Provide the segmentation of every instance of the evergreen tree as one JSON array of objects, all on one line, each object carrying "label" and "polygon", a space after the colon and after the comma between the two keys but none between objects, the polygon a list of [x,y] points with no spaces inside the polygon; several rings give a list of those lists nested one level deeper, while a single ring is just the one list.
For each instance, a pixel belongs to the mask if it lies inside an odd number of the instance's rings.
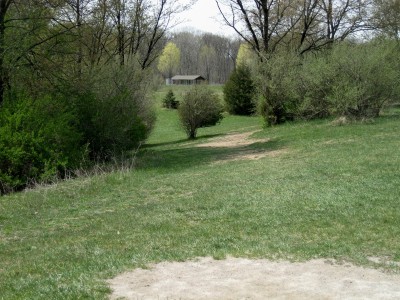
[{"label": "evergreen tree", "polygon": [[172,90],[169,90],[164,99],[163,100],[163,107],[170,109],[177,109],[179,105],[179,101],[177,101],[174,94]]},{"label": "evergreen tree", "polygon": [[256,106],[254,98],[255,98],[255,86],[251,76],[250,68],[241,63],[231,75],[224,87],[224,99],[226,103],[227,109],[229,113],[237,115],[250,115],[254,113]]}]

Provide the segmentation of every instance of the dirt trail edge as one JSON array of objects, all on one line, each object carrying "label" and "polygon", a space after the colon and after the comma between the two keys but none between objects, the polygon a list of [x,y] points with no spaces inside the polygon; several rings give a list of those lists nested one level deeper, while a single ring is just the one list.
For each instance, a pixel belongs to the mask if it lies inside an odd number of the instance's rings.
[{"label": "dirt trail edge", "polygon": [[302,263],[274,262],[267,260],[255,260],[236,258],[228,258],[224,260],[215,260],[211,258],[202,258],[195,261],[181,262],[166,262],[151,266],[148,270],[138,269],[120,275],[108,282],[113,292],[110,299],[230,299],[400,299],[400,276],[387,274],[374,269],[368,269],[347,264],[335,264],[330,261],[322,260],[314,260]]}]

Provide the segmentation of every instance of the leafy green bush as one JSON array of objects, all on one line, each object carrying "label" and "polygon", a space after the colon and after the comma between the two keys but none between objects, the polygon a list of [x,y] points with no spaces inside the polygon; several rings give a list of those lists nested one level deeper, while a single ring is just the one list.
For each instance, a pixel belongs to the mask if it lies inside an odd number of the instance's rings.
[{"label": "leafy green bush", "polygon": [[179,101],[177,101],[174,94],[172,90],[169,90],[164,99],[163,100],[163,107],[170,109],[177,109],[179,105]]},{"label": "leafy green bush", "polygon": [[224,98],[228,112],[232,114],[239,115],[250,115],[254,113],[256,108],[255,97],[256,90],[255,85],[252,79],[250,68],[245,65],[240,64],[233,72],[226,83],[224,87]]},{"label": "leafy green bush", "polygon": [[327,97],[332,105],[332,112],[336,115],[344,115],[356,118],[368,118],[378,116],[385,103],[393,100],[396,96],[396,88],[399,84],[398,70],[393,65],[391,58],[393,54],[391,47],[385,43],[366,43],[368,44],[357,45],[343,44],[335,47],[330,57],[331,68],[336,75],[333,79],[331,92]]},{"label": "leafy green bush", "polygon": [[84,75],[81,84],[73,83],[69,86],[64,85],[52,91],[52,96],[44,96],[42,91],[37,93],[35,99],[24,97],[16,97],[9,99],[0,108],[0,192],[3,193],[23,188],[31,181],[49,181],[57,177],[62,177],[66,171],[79,167],[91,160],[107,160],[123,152],[135,149],[146,139],[155,121],[155,116],[152,103],[147,96],[148,82],[147,78],[149,74],[129,65],[122,67],[111,64],[90,74]]},{"label": "leafy green bush", "polygon": [[76,122],[76,117],[62,100],[49,97],[44,97],[34,100],[23,97],[8,99],[2,106],[0,110],[0,194],[23,188],[33,181],[48,181],[63,175],[68,170],[78,167],[81,161],[85,159],[86,154],[81,135],[75,126]]},{"label": "leafy green bush", "polygon": [[261,112],[267,124],[279,124],[295,117],[310,119],[331,116],[343,116],[360,119],[378,116],[385,103],[392,102],[400,98],[399,83],[400,73],[399,69],[398,48],[392,43],[384,41],[359,44],[340,43],[333,46],[333,48],[319,53],[301,57],[294,53],[277,53],[261,65],[257,77],[257,86],[262,97]]},{"label": "leafy green bush", "polygon": [[298,89],[300,80],[299,67],[301,63],[300,59],[295,53],[278,53],[260,65],[258,75],[256,78],[257,86],[262,98],[260,106],[260,112],[268,125],[281,124],[288,120],[292,120],[297,113],[297,105],[301,96]]},{"label": "leafy green bush", "polygon": [[330,53],[319,53],[318,55],[314,55],[303,58],[302,64],[298,66],[298,78],[292,80],[297,81],[296,84],[297,91],[299,96],[297,104],[296,114],[299,118],[310,119],[323,118],[332,115],[332,104],[328,96],[332,93],[333,85],[337,75],[333,70],[331,65],[329,65],[330,57]]},{"label": "leafy green bush", "polygon": [[107,160],[122,153],[136,148],[146,139],[152,128],[155,121],[155,114],[152,103],[147,96],[147,79],[146,74],[140,71],[134,66],[127,65],[123,67],[117,66],[112,66],[104,67],[96,73],[96,76],[92,80],[93,84],[82,91],[75,91],[71,87],[70,97],[78,113],[80,131],[83,133],[84,140],[88,143],[90,154],[92,159],[96,159]]},{"label": "leafy green bush", "polygon": [[220,102],[218,95],[204,85],[200,86],[195,86],[186,93],[183,100],[178,109],[180,119],[183,127],[187,134],[189,139],[193,139],[196,138],[197,130],[199,128],[213,126],[220,122],[223,118],[222,111],[223,113],[223,108]]}]

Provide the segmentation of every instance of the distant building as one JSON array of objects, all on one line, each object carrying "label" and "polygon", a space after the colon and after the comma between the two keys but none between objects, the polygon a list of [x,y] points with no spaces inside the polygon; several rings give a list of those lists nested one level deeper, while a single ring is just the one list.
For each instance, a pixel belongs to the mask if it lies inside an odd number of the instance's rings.
[{"label": "distant building", "polygon": [[206,82],[206,79],[203,77],[199,75],[177,75],[173,77],[172,77],[170,83],[174,85],[192,85],[204,83]]}]

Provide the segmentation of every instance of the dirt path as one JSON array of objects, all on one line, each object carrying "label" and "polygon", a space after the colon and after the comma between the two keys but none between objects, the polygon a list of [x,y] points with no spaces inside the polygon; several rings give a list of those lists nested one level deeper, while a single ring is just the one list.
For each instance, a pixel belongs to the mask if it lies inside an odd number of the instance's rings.
[{"label": "dirt path", "polygon": [[238,151],[234,152],[227,156],[221,157],[220,162],[234,161],[239,160],[258,160],[265,157],[275,157],[285,153],[287,153],[287,149],[281,149],[277,150],[269,151],[261,149],[243,149],[243,147],[249,146],[258,143],[267,143],[270,139],[258,139],[250,137],[258,131],[249,131],[251,132],[239,133],[234,132],[221,137],[213,138],[204,143],[197,144],[196,147],[205,148],[222,148],[239,149]]},{"label": "dirt path", "polygon": [[251,132],[239,133],[231,133],[221,137],[211,138],[208,142],[202,143],[197,145],[197,147],[224,147],[231,148],[250,145],[256,142],[266,142],[269,140],[267,139],[255,139],[251,138],[252,135],[258,131],[249,131]]},{"label": "dirt path", "polygon": [[254,260],[235,258],[229,258],[225,260],[214,260],[210,258],[203,258],[197,261],[165,263],[152,266],[149,270],[137,269],[131,272],[124,273],[108,282],[113,291],[111,299],[231,299],[400,299],[400,276],[386,274],[374,269],[367,269],[346,264],[339,265],[323,260],[315,260],[303,263],[273,262],[266,260]]}]

